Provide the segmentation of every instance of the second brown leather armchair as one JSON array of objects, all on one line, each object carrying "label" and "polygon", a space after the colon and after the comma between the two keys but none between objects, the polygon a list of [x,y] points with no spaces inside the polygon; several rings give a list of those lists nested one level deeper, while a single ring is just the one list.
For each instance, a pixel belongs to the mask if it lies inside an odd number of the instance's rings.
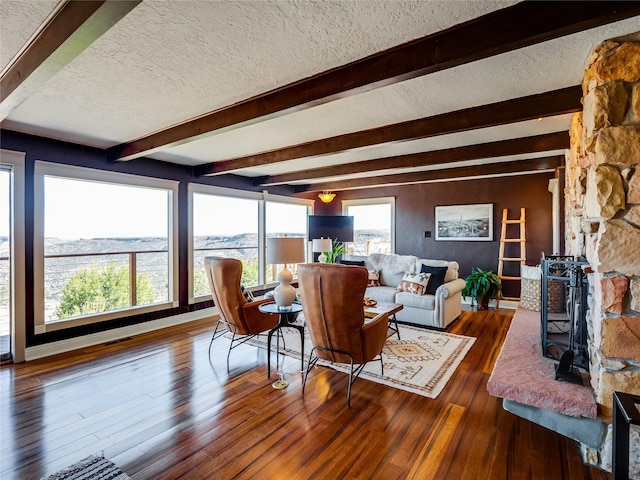
[{"label": "second brown leather armchair", "polygon": [[298,278],[301,291],[303,311],[313,347],[303,382],[303,395],[310,369],[321,359],[331,362],[350,364],[350,371],[347,398],[350,407],[351,386],[358,376],[366,363],[379,356],[382,365],[381,351],[387,339],[388,315],[382,314],[365,323],[363,302],[364,294],[368,281],[368,271],[364,267],[317,263],[298,265]]}]

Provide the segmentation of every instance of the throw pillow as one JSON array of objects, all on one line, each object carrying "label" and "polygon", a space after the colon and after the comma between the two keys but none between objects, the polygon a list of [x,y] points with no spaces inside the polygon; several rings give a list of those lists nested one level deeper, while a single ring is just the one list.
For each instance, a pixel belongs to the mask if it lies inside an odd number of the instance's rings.
[{"label": "throw pillow", "polygon": [[341,259],[337,262],[340,264],[345,265],[360,266],[364,266],[365,264],[365,260],[361,261],[347,260]]},{"label": "throw pillow", "polygon": [[368,286],[380,286],[379,277],[379,272],[376,270],[368,270],[369,279],[368,282]]},{"label": "throw pillow", "polygon": [[430,275],[429,273],[421,273],[417,274],[405,274],[396,290],[413,293],[419,295],[424,295],[426,292],[427,285],[429,281]]},{"label": "throw pillow", "polygon": [[244,285],[241,285],[241,290],[247,302],[253,302],[254,300],[254,298],[252,292],[247,289],[246,289]]},{"label": "throw pillow", "polygon": [[438,267],[428,266],[423,264],[421,268],[421,273],[427,273],[431,274],[427,287],[426,293],[429,294],[435,295],[437,288],[444,284],[444,280],[448,269],[448,267]]}]

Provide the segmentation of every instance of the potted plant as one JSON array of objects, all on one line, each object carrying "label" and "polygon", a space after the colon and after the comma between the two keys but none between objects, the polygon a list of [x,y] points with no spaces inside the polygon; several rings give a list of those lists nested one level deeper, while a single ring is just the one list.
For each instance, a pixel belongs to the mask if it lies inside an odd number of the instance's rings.
[{"label": "potted plant", "polygon": [[501,281],[497,274],[491,271],[486,271],[474,266],[470,275],[465,278],[466,285],[462,291],[462,295],[467,298],[471,297],[473,306],[477,303],[479,309],[488,309],[488,304],[491,299],[495,299],[501,292]]},{"label": "potted plant", "polygon": [[344,255],[345,251],[345,247],[344,243],[340,242],[336,239],[332,241],[332,251],[326,253],[327,263],[335,263],[340,255]]}]

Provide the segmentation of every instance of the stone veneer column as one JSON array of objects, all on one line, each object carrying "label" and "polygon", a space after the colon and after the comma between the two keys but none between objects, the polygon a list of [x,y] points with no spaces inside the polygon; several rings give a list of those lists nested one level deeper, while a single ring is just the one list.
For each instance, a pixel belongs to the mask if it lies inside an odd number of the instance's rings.
[{"label": "stone veneer column", "polygon": [[[590,299],[588,317],[591,382],[602,417],[610,421],[613,391],[640,394],[640,34],[604,42],[597,47],[589,60],[583,83],[583,112],[573,116],[570,132],[572,146],[567,154],[565,202],[566,252],[570,255],[581,255],[587,258],[594,273],[589,273]],[[601,452],[585,451],[587,461],[611,470],[611,435],[609,431],[607,443]],[[640,433],[636,428],[632,435],[632,478],[640,478]]]}]

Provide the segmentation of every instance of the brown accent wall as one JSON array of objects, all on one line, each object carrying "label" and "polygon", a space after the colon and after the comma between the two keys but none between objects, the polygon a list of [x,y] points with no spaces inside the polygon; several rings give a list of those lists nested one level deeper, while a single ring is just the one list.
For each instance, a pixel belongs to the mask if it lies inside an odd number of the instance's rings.
[{"label": "brown accent wall", "polygon": [[[361,198],[396,197],[396,253],[414,255],[423,258],[454,260],[460,263],[460,275],[464,277],[470,273],[472,267],[477,266],[487,270],[497,271],[502,210],[508,207],[510,219],[519,217],[521,206],[526,209],[527,264],[534,265],[538,263],[542,253],[552,255],[552,198],[548,188],[548,181],[554,177],[553,172],[519,176],[410,185],[339,192],[331,204],[323,204],[315,194],[305,194],[304,197],[316,199],[315,214],[341,214],[341,200]],[[462,241],[435,241],[435,206],[493,202],[494,206],[494,240],[490,242]],[[519,295],[519,282],[505,282],[505,296]],[[431,238],[425,238],[424,231],[431,231]]]}]

